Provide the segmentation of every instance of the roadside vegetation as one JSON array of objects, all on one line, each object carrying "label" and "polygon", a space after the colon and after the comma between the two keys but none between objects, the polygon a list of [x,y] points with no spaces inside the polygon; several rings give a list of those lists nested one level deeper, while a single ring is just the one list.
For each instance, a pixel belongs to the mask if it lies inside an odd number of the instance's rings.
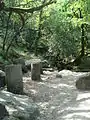
[{"label": "roadside vegetation", "polygon": [[80,65],[83,60],[87,60],[88,57],[89,59],[90,53],[90,22],[90,7],[89,9],[90,0],[37,0],[1,0],[0,3],[0,64],[7,64],[12,63],[14,59],[16,59],[20,57],[24,57],[26,59],[37,57],[39,58],[48,60],[51,66],[54,67],[58,68],[58,70],[64,69],[65,68],[69,69],[73,69],[74,66],[76,66]]}]

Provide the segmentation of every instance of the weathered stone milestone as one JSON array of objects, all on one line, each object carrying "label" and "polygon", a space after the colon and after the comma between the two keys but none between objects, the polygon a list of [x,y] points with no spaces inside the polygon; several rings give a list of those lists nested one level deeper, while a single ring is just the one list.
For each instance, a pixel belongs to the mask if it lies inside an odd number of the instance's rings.
[{"label": "weathered stone milestone", "polygon": [[6,70],[5,68],[6,73],[6,77],[7,89],[8,91],[16,94],[22,94],[23,92],[23,83],[22,74],[21,65],[10,65],[6,66]]},{"label": "weathered stone milestone", "polygon": [[31,79],[33,80],[40,81],[41,79],[41,75],[40,77],[41,71],[41,61],[33,61],[31,64]]}]

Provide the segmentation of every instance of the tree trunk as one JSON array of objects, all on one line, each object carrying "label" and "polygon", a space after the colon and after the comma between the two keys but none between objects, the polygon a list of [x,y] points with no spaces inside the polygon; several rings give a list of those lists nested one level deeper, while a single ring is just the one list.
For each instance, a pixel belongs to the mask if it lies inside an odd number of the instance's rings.
[{"label": "tree trunk", "polygon": [[82,32],[81,41],[81,56],[84,56],[85,52],[85,33],[84,28],[84,24],[82,24],[81,27],[81,34]]}]

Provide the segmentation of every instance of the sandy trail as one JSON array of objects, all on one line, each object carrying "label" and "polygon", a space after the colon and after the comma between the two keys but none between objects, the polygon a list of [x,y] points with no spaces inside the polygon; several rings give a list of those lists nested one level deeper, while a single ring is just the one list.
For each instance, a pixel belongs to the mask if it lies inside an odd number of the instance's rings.
[{"label": "sandy trail", "polygon": [[66,70],[64,70],[59,73],[60,75],[61,73],[63,77],[61,78],[56,78],[57,71],[51,72],[48,71],[44,72],[44,75],[42,75],[42,82],[38,82],[32,81],[30,79],[30,75],[29,75],[25,77],[24,75],[24,83],[25,90],[28,94],[29,96],[33,98],[34,102],[39,106],[40,112],[41,113],[39,118],[37,119],[40,120],[90,120],[90,91],[78,91],[75,86],[75,81],[81,76],[85,75],[87,73],[79,73],[73,72]]}]

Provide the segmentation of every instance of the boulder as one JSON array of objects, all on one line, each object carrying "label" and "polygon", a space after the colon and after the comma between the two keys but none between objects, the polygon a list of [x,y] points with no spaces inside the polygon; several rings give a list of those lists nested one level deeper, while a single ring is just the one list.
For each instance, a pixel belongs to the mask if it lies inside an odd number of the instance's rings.
[{"label": "boulder", "polygon": [[28,70],[25,64],[25,60],[23,58],[19,58],[13,61],[14,64],[21,64],[22,67],[22,71],[23,73],[27,73],[28,71]]},{"label": "boulder", "polygon": [[27,60],[25,61],[25,65],[29,71],[30,69],[31,71],[31,60]]},{"label": "boulder", "polygon": [[85,75],[87,76],[80,77],[76,82],[76,88],[82,90],[90,90],[90,75]]},{"label": "boulder", "polygon": [[62,75],[58,74],[56,74],[56,78],[62,78]]},{"label": "boulder", "polygon": [[[9,114],[9,117],[4,119],[5,120],[37,120],[37,118],[38,118],[40,114],[38,108],[38,107],[33,101],[31,98],[25,95],[20,95],[11,93],[4,90],[0,91],[0,103],[1,103],[5,105],[7,110]],[[1,114],[1,109],[0,112]]]},{"label": "boulder", "polygon": [[49,64],[47,60],[44,60],[40,63],[42,63],[42,68],[48,68],[49,66]]},{"label": "boulder", "polygon": [[1,70],[0,71],[0,88],[5,86],[6,85],[5,78],[5,72]]},{"label": "boulder", "polygon": [[0,103],[0,120],[4,120],[2,119],[5,118],[7,116],[9,116],[9,114],[5,107],[6,106]]}]

